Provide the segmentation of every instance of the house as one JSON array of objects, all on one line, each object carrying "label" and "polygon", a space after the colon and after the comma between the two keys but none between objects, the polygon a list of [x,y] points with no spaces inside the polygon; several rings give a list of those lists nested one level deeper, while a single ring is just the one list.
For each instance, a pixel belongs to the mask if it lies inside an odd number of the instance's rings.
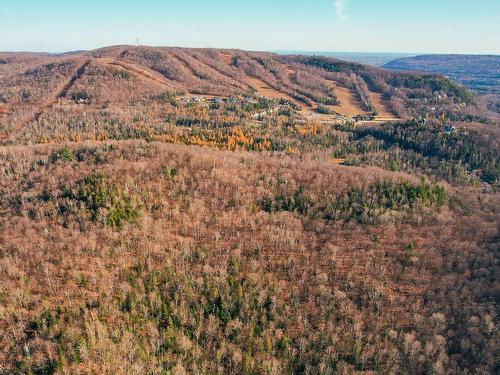
[{"label": "house", "polygon": [[358,122],[365,121],[371,121],[375,120],[376,117],[372,115],[357,115],[353,117],[354,121]]},{"label": "house", "polygon": [[218,105],[219,104],[224,103],[224,99],[219,97],[214,97],[210,99],[210,103],[214,105]]},{"label": "house", "polygon": [[422,117],[419,117],[417,120],[418,125],[422,125],[421,126],[425,125],[427,121],[426,118]]},{"label": "house", "polygon": [[444,132],[447,134],[451,134],[455,132],[456,130],[455,126],[454,126],[450,124],[446,124],[444,127]]}]

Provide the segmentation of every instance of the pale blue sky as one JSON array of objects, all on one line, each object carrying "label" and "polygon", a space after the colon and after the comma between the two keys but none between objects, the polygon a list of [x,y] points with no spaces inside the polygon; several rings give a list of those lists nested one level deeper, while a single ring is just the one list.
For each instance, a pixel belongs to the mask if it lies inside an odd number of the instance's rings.
[{"label": "pale blue sky", "polygon": [[196,47],[228,47],[258,50],[359,51],[366,52],[490,53],[500,54],[500,0],[494,0],[287,0],[251,0],[245,1],[223,0],[0,0],[0,51],[63,51],[94,48],[117,44],[134,44],[138,35],[141,44]]}]

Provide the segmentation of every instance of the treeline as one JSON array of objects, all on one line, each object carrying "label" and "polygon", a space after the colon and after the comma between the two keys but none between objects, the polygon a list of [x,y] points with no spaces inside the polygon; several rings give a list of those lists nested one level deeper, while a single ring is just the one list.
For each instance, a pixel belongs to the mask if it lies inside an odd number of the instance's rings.
[{"label": "treeline", "polygon": [[498,146],[493,134],[487,135],[482,135],[475,130],[447,133],[442,125],[421,125],[416,120],[392,124],[386,124],[382,126],[361,128],[355,131],[360,138],[369,135],[377,139],[383,140],[389,144],[398,144],[401,148],[413,150],[425,156],[438,158],[447,161],[452,161],[463,164],[470,171],[478,169],[481,178],[490,183],[497,183],[500,174]]},{"label": "treeline", "polygon": [[303,56],[292,55],[280,57],[282,58],[280,59],[286,63],[297,63],[318,68],[325,70],[329,72],[352,72],[356,73],[365,70],[365,67],[361,64],[339,60],[333,58],[318,56]]},{"label": "treeline", "polygon": [[389,211],[403,211],[417,208],[421,210],[426,207],[439,207],[446,203],[447,197],[446,191],[443,187],[422,182],[416,185],[406,181],[399,181],[381,180],[363,187],[354,188],[330,201],[328,197],[312,199],[302,186],[294,192],[282,193],[277,194],[272,197],[264,197],[257,203],[265,212],[277,212],[284,211],[293,212],[303,215],[309,214],[327,221],[355,221],[362,224],[378,223],[380,218]]},{"label": "treeline", "polygon": [[428,89],[434,92],[441,91],[450,96],[452,96],[467,104],[472,104],[474,101],[474,95],[462,85],[443,77],[432,75],[407,75],[400,74],[398,75],[394,75],[389,79],[389,83],[394,86],[412,89]]}]

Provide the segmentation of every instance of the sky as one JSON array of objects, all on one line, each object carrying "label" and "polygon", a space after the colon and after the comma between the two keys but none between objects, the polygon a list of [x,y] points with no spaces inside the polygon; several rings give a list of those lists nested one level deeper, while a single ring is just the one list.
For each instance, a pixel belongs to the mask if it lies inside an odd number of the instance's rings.
[{"label": "sky", "polygon": [[119,44],[136,44],[137,37],[141,45],[231,48],[272,51],[281,50],[316,51],[443,53],[500,54],[500,0],[259,0],[84,0],[0,0],[0,51],[35,51],[58,52],[95,48]]}]

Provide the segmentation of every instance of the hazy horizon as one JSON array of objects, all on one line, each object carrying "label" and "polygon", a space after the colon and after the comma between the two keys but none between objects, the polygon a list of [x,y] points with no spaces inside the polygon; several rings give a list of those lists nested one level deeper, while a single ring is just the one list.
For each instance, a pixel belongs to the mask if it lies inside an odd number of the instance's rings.
[{"label": "hazy horizon", "polygon": [[[354,62],[373,66],[382,67],[386,64],[400,59],[419,56],[434,55],[483,56],[497,56],[499,55],[487,54],[437,54],[422,52],[417,52],[413,53],[409,52],[387,52],[383,51],[377,52],[349,51],[321,51],[287,50],[268,50],[262,52],[268,52],[283,55],[295,54],[296,55],[333,57],[341,60]],[[0,53],[33,53],[62,55],[82,52],[93,51],[91,50],[70,50],[66,51],[57,52],[37,51],[0,51]],[[169,47],[188,48],[190,47],[174,46],[155,46],[139,45],[139,47],[147,47],[156,48]],[[112,46],[104,46],[98,48],[114,47]],[[135,45],[126,45],[128,46],[135,47]],[[237,48],[227,48],[230,49],[239,49]],[[213,47],[204,47],[208,49]]]},{"label": "hazy horizon", "polygon": [[416,56],[421,55],[460,55],[464,56],[468,55],[475,56],[500,56],[500,53],[452,53],[440,52],[418,51],[395,51],[375,50],[371,51],[353,50],[313,50],[291,49],[250,49],[231,46],[226,47],[202,46],[192,46],[177,44],[166,45],[143,44],[122,43],[118,44],[100,45],[93,48],[54,50],[38,50],[34,49],[6,50],[0,50],[0,53],[19,53],[64,54],[79,52],[84,52],[96,50],[104,48],[120,46],[142,47],[159,48],[173,48],[214,49],[243,50],[259,52],[267,52],[279,54],[302,54],[306,55],[321,54],[339,54],[386,55]]}]

